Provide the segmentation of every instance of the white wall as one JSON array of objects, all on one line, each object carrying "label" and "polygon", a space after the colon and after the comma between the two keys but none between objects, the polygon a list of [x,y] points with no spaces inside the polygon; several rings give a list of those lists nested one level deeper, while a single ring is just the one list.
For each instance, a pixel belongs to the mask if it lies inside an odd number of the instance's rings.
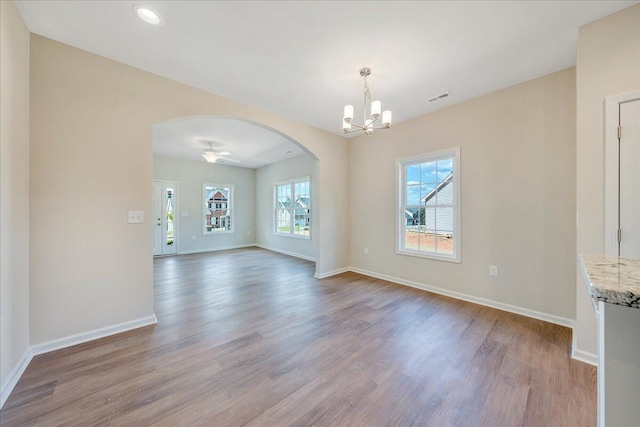
[{"label": "white wall", "polygon": [[[177,246],[179,253],[189,253],[228,248],[255,243],[255,181],[256,173],[254,169],[244,168],[225,165],[208,163],[204,160],[200,162],[154,156],[153,173],[153,178],[178,182],[177,196],[179,212],[177,218],[178,225]],[[234,184],[233,205],[234,210],[233,223],[233,234],[203,235],[202,196],[202,186],[204,182]],[[189,216],[183,216],[186,211]]]},{"label": "white wall", "polygon": [[30,90],[29,77],[30,55],[30,34],[12,2],[2,1],[0,5],[0,116],[0,197],[1,201],[0,222],[0,374],[1,406],[17,377],[16,370],[22,356],[29,346],[29,221],[30,217],[29,194],[29,164]]},{"label": "white wall", "polygon": [[[604,239],[604,100],[608,97],[640,89],[640,5],[636,5],[579,28],[577,59],[577,232],[577,254],[603,254],[605,250]],[[585,353],[596,354],[596,321],[591,303],[581,274],[577,274],[576,293],[577,302],[576,315],[576,350]]]},{"label": "white wall", "polygon": [[127,210],[143,210],[146,218],[151,218],[152,130],[154,124],[182,117],[205,115],[239,118],[273,128],[300,143],[319,159],[316,235],[321,240],[316,265],[317,272],[327,272],[348,266],[348,221],[344,221],[348,208],[348,149],[343,138],[257,108],[226,99],[36,35],[31,36],[31,214],[38,219],[31,222],[31,343],[37,344],[91,330],[150,316],[153,312],[152,229],[147,224],[127,224]]},{"label": "white wall", "polygon": [[[382,131],[350,141],[350,168],[351,262],[353,266],[368,271],[543,313],[560,318],[561,322],[570,323],[575,317],[576,252],[575,243],[575,70],[571,68],[496,92],[395,125],[389,131]],[[400,255],[396,254],[396,159],[456,147],[461,146],[461,264]],[[489,277],[489,265],[499,266],[499,277]],[[368,247],[369,255],[363,253],[363,247]]]},{"label": "white wall", "polygon": [[[256,206],[257,210],[256,221],[256,243],[262,246],[287,253],[296,254],[308,259],[315,259],[316,250],[315,245],[317,241],[316,236],[315,219],[317,214],[316,201],[318,192],[316,168],[318,163],[308,155],[304,154],[263,167],[256,170]],[[274,183],[305,176],[311,176],[312,193],[311,197],[312,211],[311,240],[275,235],[274,233]]]}]

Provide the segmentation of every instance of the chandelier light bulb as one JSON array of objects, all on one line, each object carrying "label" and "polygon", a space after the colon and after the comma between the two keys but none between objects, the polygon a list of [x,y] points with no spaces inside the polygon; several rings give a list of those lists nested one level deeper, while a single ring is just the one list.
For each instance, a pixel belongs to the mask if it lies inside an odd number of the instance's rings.
[{"label": "chandelier light bulb", "polygon": [[385,110],[382,114],[382,124],[383,126],[388,127],[391,125],[392,119],[392,112],[389,110]]},{"label": "chandelier light bulb", "polygon": [[365,123],[365,130],[368,135],[371,135],[373,131],[373,120],[371,119],[367,119]]},{"label": "chandelier light bulb", "polygon": [[371,115],[373,118],[377,118],[381,113],[381,101],[377,100],[375,100],[371,102]]},{"label": "chandelier light bulb", "polygon": [[345,120],[343,120],[343,130],[346,131],[350,130],[351,128],[351,124]]},{"label": "chandelier light bulb", "polygon": [[344,116],[343,120],[348,123],[350,123],[353,119],[354,112],[354,108],[353,105],[345,105],[344,110]]}]

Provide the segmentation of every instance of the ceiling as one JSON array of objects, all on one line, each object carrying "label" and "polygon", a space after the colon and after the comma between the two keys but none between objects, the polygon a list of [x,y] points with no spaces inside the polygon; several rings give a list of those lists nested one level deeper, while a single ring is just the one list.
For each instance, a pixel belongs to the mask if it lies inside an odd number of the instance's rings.
[{"label": "ceiling", "polygon": [[228,158],[239,162],[231,162],[221,158],[216,163],[248,168],[257,168],[305,153],[300,147],[281,134],[266,128],[240,120],[214,117],[192,117],[156,124],[153,130],[153,151],[155,156],[169,157],[202,162],[207,161],[201,156],[206,150],[210,150],[212,145],[214,151],[227,151],[231,153]]},{"label": "ceiling", "polygon": [[[396,123],[475,97],[575,65],[578,27],[638,2],[634,1],[371,1],[251,1],[50,1],[15,1],[30,31],[102,56],[248,104],[259,107],[336,134],[341,134],[343,105],[355,104],[357,119],[362,113],[362,81],[358,71],[365,65],[374,71],[369,79],[373,98],[381,100],[383,109],[391,109]],[[217,133],[196,134],[194,130],[175,123],[160,131],[159,138],[165,138],[163,131],[189,144],[198,139],[217,138],[226,144],[225,134],[238,136],[241,127],[250,133],[239,137],[248,143],[262,144],[252,132],[261,132],[238,122]],[[131,10],[135,4],[142,4],[156,11],[165,22],[161,27],[154,27],[139,20]],[[158,143],[159,155],[188,155],[187,146],[178,149],[165,140]],[[426,103],[427,98],[450,91],[451,97],[434,103]],[[241,150],[229,148],[236,157],[242,157]],[[199,122],[199,129],[209,128]],[[260,147],[248,149],[257,153]]]}]

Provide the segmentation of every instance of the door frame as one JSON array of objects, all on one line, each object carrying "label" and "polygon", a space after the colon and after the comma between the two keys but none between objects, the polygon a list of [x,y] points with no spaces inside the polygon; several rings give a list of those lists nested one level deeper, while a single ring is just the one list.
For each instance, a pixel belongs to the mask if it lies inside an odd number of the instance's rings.
[{"label": "door frame", "polygon": [[634,91],[609,97],[605,99],[604,111],[605,115],[604,134],[604,176],[605,180],[604,197],[604,212],[605,216],[604,231],[605,255],[618,256],[619,251],[618,234],[618,223],[619,211],[618,201],[619,167],[618,161],[619,157],[619,143],[617,130],[619,125],[619,104],[640,100],[640,90]]},{"label": "door frame", "polygon": [[[164,212],[164,203],[162,206],[162,241],[163,253],[159,255],[154,255],[155,257],[166,256],[172,256],[179,255],[180,251],[178,235],[180,228],[179,220],[180,216],[179,205],[179,198],[180,190],[178,181],[158,179],[152,179],[152,182],[156,182],[161,183],[162,186],[163,202],[165,195],[164,193],[168,183],[170,187],[176,188],[173,201],[174,211],[174,246],[176,250],[175,255],[174,253],[166,254],[163,252],[166,245],[166,216]],[[155,225],[155,217],[153,223]],[[153,212],[153,205],[152,207],[152,214]]]}]

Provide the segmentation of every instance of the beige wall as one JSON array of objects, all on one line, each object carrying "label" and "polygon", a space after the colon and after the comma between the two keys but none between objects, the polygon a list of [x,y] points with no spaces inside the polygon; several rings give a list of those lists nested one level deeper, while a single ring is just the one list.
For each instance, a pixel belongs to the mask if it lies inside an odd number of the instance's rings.
[{"label": "beige wall", "polygon": [[0,224],[0,385],[2,398],[6,398],[11,372],[16,366],[29,345],[29,141],[29,89],[30,34],[12,2],[2,1],[0,5],[0,168],[0,197],[1,201]]},{"label": "beige wall", "polygon": [[[577,254],[603,254],[605,249],[604,242],[604,100],[608,97],[625,93],[640,89],[640,5],[636,5],[581,27],[579,31],[577,61],[577,234]],[[596,353],[596,320],[582,277],[578,274],[576,292],[577,303],[576,316],[576,349],[590,353]]]},{"label": "beige wall", "polygon": [[[307,154],[304,154],[256,169],[256,243],[277,250],[300,255],[309,258],[315,258],[317,241],[315,225],[316,209],[315,201],[318,194],[317,189],[317,179],[316,172],[317,162]],[[274,183],[310,175],[312,187],[312,215],[311,238],[310,240],[274,235]]]},{"label": "beige wall", "polygon": [[[571,68],[398,124],[388,131],[377,131],[370,137],[360,137],[350,142],[350,166],[351,264],[358,268],[572,320],[575,314],[575,70]],[[449,148],[461,146],[461,217],[462,239],[461,264],[396,255],[396,159]],[[499,277],[489,277],[489,265],[498,265]],[[363,247],[368,247],[369,255],[363,253]]]},{"label": "beige wall", "polygon": [[[204,162],[161,157],[154,157],[153,170],[153,178],[178,182],[177,194],[178,206],[178,217],[177,250],[181,253],[201,252],[255,243],[255,227],[256,205],[255,183],[256,171],[252,169]],[[203,235],[203,213],[202,186],[204,182],[234,184],[233,205],[234,210],[233,223],[233,234]],[[182,215],[188,212],[188,216]]]},{"label": "beige wall", "polygon": [[293,121],[271,113],[217,96],[71,47],[33,34],[31,41],[31,145],[31,199],[32,209],[31,236],[31,343],[35,344],[147,316],[153,312],[152,267],[152,227],[127,223],[127,210],[144,210],[146,219],[151,217],[152,143],[152,125],[184,116],[205,115],[236,117],[262,124],[288,135],[311,151],[319,160],[318,236],[322,238],[321,250],[317,255],[317,272],[328,272],[348,265],[348,245],[346,216],[348,199],[347,178],[348,149],[343,138]]}]

